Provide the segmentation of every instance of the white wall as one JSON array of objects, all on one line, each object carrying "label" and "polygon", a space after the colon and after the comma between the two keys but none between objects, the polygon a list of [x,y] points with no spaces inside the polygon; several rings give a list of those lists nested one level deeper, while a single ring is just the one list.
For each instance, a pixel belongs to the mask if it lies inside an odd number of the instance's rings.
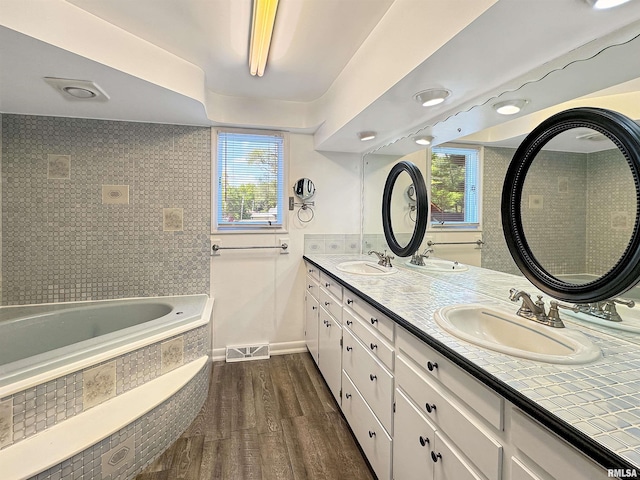
[{"label": "white wall", "polygon": [[329,233],[358,234],[360,229],[361,179],[361,157],[356,154],[319,153],[313,150],[313,137],[309,135],[290,134],[289,192],[297,178],[309,177],[316,187],[314,218],[309,224],[300,223],[295,216],[297,209],[289,212],[289,234],[216,234],[211,238],[219,238],[224,246],[255,245],[276,245],[280,238],[288,238],[288,254],[281,254],[279,250],[224,250],[211,259],[211,295],[215,298],[214,311],[214,358],[223,358],[225,346],[270,343],[273,352],[304,350],[303,303],[305,273],[302,260],[305,233]]}]

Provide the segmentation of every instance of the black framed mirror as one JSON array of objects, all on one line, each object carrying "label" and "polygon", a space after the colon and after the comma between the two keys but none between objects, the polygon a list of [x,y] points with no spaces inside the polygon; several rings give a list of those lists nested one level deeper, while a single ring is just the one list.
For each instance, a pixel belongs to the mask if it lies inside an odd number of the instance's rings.
[{"label": "black framed mirror", "polygon": [[[563,111],[544,121],[528,135],[516,151],[507,171],[502,193],[502,225],[508,249],[519,269],[538,289],[555,298],[576,303],[597,302],[620,295],[635,285],[640,277],[640,128],[632,119],[611,110],[583,107]],[[576,150],[587,152],[585,161],[585,155],[572,155]]]},{"label": "black framed mirror", "polygon": [[[421,244],[425,235],[428,218],[428,199],[427,188],[423,176],[418,168],[413,162],[401,161],[392,168],[387,177],[384,188],[382,202],[382,219],[384,235],[387,243],[394,254],[400,257],[408,257],[417,251]],[[403,209],[407,207],[406,196],[410,186],[413,186],[415,198],[415,216],[409,216],[410,208],[406,213],[406,217],[410,218],[412,230],[407,233],[408,241],[404,242],[400,236],[399,219],[405,217]]]}]

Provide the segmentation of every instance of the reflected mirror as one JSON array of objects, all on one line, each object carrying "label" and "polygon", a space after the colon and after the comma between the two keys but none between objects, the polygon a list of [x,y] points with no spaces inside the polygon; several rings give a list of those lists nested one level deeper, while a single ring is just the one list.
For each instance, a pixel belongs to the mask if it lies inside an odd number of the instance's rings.
[{"label": "reflected mirror", "polygon": [[294,183],[293,189],[294,193],[297,197],[303,201],[307,200],[313,197],[315,193],[315,185],[310,179],[306,178],[301,178]]}]

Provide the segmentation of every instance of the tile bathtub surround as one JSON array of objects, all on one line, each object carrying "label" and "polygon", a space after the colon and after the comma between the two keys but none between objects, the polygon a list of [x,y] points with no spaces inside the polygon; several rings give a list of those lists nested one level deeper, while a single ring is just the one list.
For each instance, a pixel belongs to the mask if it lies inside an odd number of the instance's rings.
[{"label": "tile bathtub surround", "polygon": [[[12,424],[13,432],[11,441],[0,442],[0,449],[25,439],[56,424],[81,413],[94,404],[85,404],[86,398],[83,388],[86,382],[84,376],[94,368],[78,371],[37,386],[0,399],[0,440],[2,436],[2,406],[6,404],[12,405]],[[115,363],[115,395],[119,395],[161,376],[161,341],[122,355],[106,363]],[[210,325],[205,325],[171,338],[169,342],[180,338],[183,345],[183,363],[188,363],[209,353]],[[94,367],[99,369],[105,365],[104,363]]]},{"label": "tile bathtub surround", "polygon": [[[602,350],[603,357],[595,362],[579,365],[559,365],[525,360],[484,349],[457,339],[441,330],[435,323],[432,316],[439,308],[455,304],[481,303],[514,312],[518,306],[507,300],[509,286],[522,288],[534,296],[537,292],[526,279],[499,272],[473,267],[463,274],[446,276],[425,274],[401,267],[398,273],[384,278],[352,275],[337,270],[336,265],[343,261],[366,258],[358,255],[306,255],[307,257],[363,294],[384,306],[414,326],[523,396],[540,409],[547,411],[594,440],[604,449],[613,452],[635,466],[640,467],[640,378],[640,353],[637,346],[637,338],[632,340],[619,333],[608,333],[605,328],[589,328],[568,316],[562,315],[563,320],[568,327],[579,329]],[[406,302],[406,293],[411,291],[411,302]]]},{"label": "tile bathtub surround", "polygon": [[6,400],[0,403],[0,448],[7,445],[11,444],[13,440],[13,423],[12,414],[13,402],[10,400]]},{"label": "tile bathtub surround", "polygon": [[182,336],[161,343],[161,373],[163,374],[172,370],[182,365],[184,361],[184,340]]},{"label": "tile bathtub surround", "polygon": [[[207,396],[211,365],[207,364],[191,381],[173,396],[137,420],[112,435],[57,465],[28,479],[31,480],[66,480],[82,478],[89,478],[93,480],[116,480],[124,478],[132,478],[171,445],[189,425],[199,412]],[[130,452],[133,444],[134,451]]]},{"label": "tile bathtub surround", "polygon": [[116,396],[116,362],[112,361],[83,371],[83,406],[85,410],[104,402]]},{"label": "tile bathtub surround", "polygon": [[[210,128],[109,121],[2,114],[2,127],[2,251],[2,305],[180,294],[197,294],[209,291],[210,173]],[[185,205],[183,231],[164,231],[162,211],[166,207]],[[129,186],[129,204],[102,205],[102,185]],[[70,158],[70,178],[50,178],[50,158]],[[54,176],[63,177],[57,168],[53,168]]]}]

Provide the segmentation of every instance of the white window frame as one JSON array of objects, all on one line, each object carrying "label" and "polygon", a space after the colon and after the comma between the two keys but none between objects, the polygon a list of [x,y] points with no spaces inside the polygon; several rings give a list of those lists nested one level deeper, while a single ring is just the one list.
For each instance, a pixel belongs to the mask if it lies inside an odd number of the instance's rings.
[{"label": "white window frame", "polygon": [[473,223],[465,222],[454,222],[442,224],[436,223],[432,223],[431,213],[431,202],[432,160],[432,147],[428,148],[427,165],[427,183],[429,191],[429,195],[430,205],[429,210],[428,229],[439,230],[451,230],[456,231],[460,230],[467,231],[482,231],[483,190],[483,165],[484,147],[479,145],[465,144],[452,144],[446,143],[433,148],[450,148],[476,150],[478,153],[478,210],[477,215],[478,221]]},{"label": "white window frame", "polygon": [[[221,234],[258,234],[281,233],[288,233],[288,219],[287,198],[289,179],[288,175],[289,171],[289,136],[287,132],[269,130],[230,128],[221,128],[211,128],[211,154],[212,158],[211,165],[211,233],[216,235]],[[265,135],[280,135],[283,139],[283,164],[281,196],[280,200],[282,207],[282,224],[276,225],[259,225],[253,224],[245,226],[239,225],[228,226],[226,225],[218,225],[218,178],[217,174],[218,170],[218,132],[231,133]]]}]

